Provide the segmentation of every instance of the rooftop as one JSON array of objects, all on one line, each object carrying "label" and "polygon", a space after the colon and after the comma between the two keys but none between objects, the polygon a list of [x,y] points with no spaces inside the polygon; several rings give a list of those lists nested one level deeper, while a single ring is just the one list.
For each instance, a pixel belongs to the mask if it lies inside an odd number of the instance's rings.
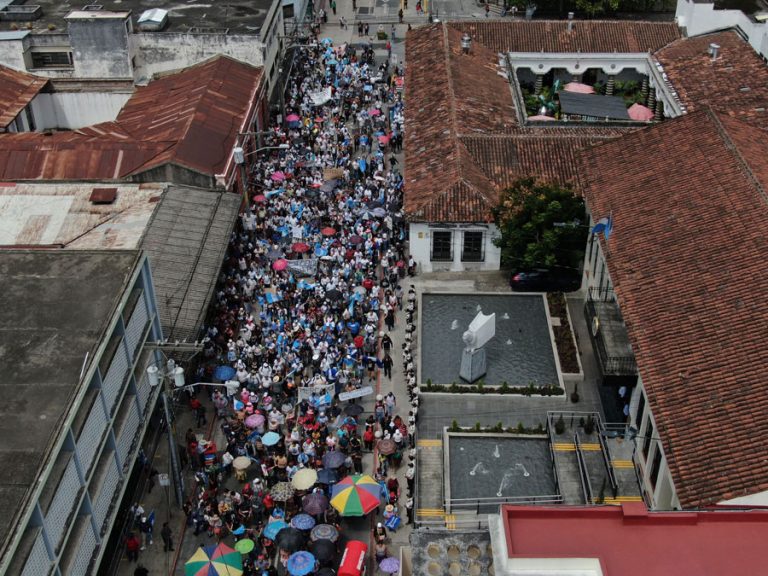
[{"label": "rooftop", "polygon": [[768,282],[765,263],[768,259],[768,199],[768,142],[763,131],[710,109],[706,108],[597,146],[584,154],[583,189],[594,218],[612,213],[614,224],[606,259],[655,420],[679,500],[684,508],[698,507],[768,490],[768,469],[764,456],[768,451],[768,422],[764,417],[768,404],[764,388],[763,366],[768,362],[765,335],[768,313],[761,288]]},{"label": "rooftop", "polygon": [[[691,111],[703,106],[709,106],[761,128],[768,128],[768,66],[756,52],[737,32],[733,30],[681,39],[656,52],[654,56],[663,66],[669,80],[675,88],[683,104]],[[708,49],[711,42],[720,45],[717,59],[713,61]]]},{"label": "rooftop", "polygon": [[93,358],[112,317],[122,293],[136,265],[137,251],[56,251],[0,250],[0,291],[3,295],[3,305],[0,309],[0,362],[4,367],[0,383],[5,401],[0,406],[0,515],[0,542],[4,542],[17,522],[29,495],[37,486],[36,479],[51,456],[51,451],[81,386],[81,372]]},{"label": "rooftop", "polygon": [[[0,246],[54,246],[68,249],[91,250],[143,249],[149,258],[161,322],[166,338],[194,340],[204,319],[238,212],[241,197],[232,193],[158,184],[100,184],[62,183],[56,184],[20,183],[0,186]],[[114,190],[115,200],[109,204],[95,204],[90,199],[96,190]]]},{"label": "rooftop", "polygon": [[473,39],[494,52],[517,52],[614,53],[643,53],[657,50],[682,36],[675,22],[623,21],[573,20],[572,31],[568,32],[568,23],[564,20],[535,20],[529,21],[519,18],[515,19],[472,21],[455,21],[447,24],[462,33],[467,32]]},{"label": "rooftop", "polygon": [[4,130],[16,117],[48,83],[48,79],[35,76],[0,65],[0,131]]},{"label": "rooftop", "polygon": [[620,134],[621,130],[596,127],[555,127],[527,128],[520,125],[511,89],[499,66],[497,53],[478,42],[473,42],[470,54],[464,54],[460,46],[462,33],[451,23],[420,27],[410,32],[406,40],[407,57],[410,64],[406,71],[406,91],[410,103],[406,110],[405,178],[406,182],[405,211],[411,221],[456,222],[486,222],[492,220],[491,210],[497,204],[499,189],[519,178],[533,175],[562,184],[576,184],[576,150],[583,146]]},{"label": "rooftop", "polygon": [[764,573],[763,543],[768,535],[768,511],[647,512],[642,502],[618,506],[588,507],[554,507],[502,506],[498,538],[493,538],[496,575],[501,576],[537,573],[577,574],[581,576],[645,576],[649,574],[673,574],[677,576],[715,576]]},{"label": "rooftop", "polygon": [[[177,2],[172,6],[161,6],[169,11],[168,25],[163,32],[186,32],[194,28],[221,31],[228,30],[230,34],[256,35],[265,21],[268,12],[272,4],[272,0],[229,0],[221,6],[211,2]],[[20,4],[39,5],[44,15],[38,20],[33,21],[33,32],[48,33],[48,25],[53,24],[56,28],[55,34],[67,30],[66,15],[81,12],[83,7],[89,4],[86,0],[81,1],[67,0],[29,0]],[[158,8],[158,0],[122,0],[118,2],[110,0],[96,2],[107,12],[126,12],[130,11],[134,26],[134,30],[138,30],[137,22],[142,13],[151,9]],[[0,30],[10,30],[12,22],[0,20]],[[90,17],[100,14],[94,11],[83,12]],[[23,27],[27,22],[18,23]]]},{"label": "rooftop", "polygon": [[65,131],[48,134],[38,132],[0,135],[0,180],[119,180],[167,164],[175,164],[209,176],[223,172],[238,135],[262,82],[262,70],[221,55],[199,64],[158,78],[145,87],[139,87],[126,104],[114,122],[107,122],[73,131]]},{"label": "rooftop", "polygon": [[591,94],[583,94],[570,92],[563,90],[558,93],[561,109],[564,114],[571,114],[599,118],[623,120],[630,120],[624,100],[619,97]]}]

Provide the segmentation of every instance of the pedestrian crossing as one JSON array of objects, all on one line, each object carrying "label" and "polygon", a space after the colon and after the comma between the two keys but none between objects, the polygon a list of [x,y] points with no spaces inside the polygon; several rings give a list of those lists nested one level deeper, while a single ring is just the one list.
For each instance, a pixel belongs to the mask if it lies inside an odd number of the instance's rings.
[{"label": "pedestrian crossing", "polygon": [[[568,451],[575,451],[576,447],[574,443],[566,442],[554,442],[553,445],[553,450],[563,452]],[[600,444],[596,443],[585,443],[580,445],[580,449],[587,452],[594,451],[600,451],[601,449]]]},{"label": "pedestrian crossing", "polygon": [[443,509],[433,508],[421,508],[416,510],[416,515],[421,517],[425,517],[440,518],[447,516]]},{"label": "pedestrian crossing", "polygon": [[611,463],[614,469],[634,469],[634,464],[632,460],[613,460]]},{"label": "pedestrian crossing", "polygon": [[423,439],[417,441],[417,446],[421,448],[442,447],[442,440],[436,439]]}]

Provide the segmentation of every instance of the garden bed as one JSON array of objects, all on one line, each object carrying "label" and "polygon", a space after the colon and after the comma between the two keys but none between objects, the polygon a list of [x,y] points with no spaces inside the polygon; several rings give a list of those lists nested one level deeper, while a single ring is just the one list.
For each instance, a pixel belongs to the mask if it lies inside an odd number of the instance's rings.
[{"label": "garden bed", "polygon": [[575,342],[575,338],[570,324],[566,301],[564,293],[547,293],[547,301],[551,317],[555,317],[560,319],[560,326],[553,325],[552,328],[554,334],[557,351],[562,373],[574,374],[578,374],[582,371]]}]

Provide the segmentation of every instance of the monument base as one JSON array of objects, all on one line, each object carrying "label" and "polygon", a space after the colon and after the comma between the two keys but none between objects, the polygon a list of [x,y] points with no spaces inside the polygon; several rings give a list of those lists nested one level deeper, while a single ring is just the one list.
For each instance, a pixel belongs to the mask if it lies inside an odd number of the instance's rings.
[{"label": "monument base", "polygon": [[486,353],[485,349],[481,348],[470,351],[466,349],[462,351],[462,355],[460,371],[460,377],[469,383],[473,383],[486,374]]}]

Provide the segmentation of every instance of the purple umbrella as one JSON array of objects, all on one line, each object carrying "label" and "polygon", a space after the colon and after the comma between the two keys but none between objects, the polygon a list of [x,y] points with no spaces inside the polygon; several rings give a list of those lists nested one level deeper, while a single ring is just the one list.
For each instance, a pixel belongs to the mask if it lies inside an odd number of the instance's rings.
[{"label": "purple umbrella", "polygon": [[265,420],[263,415],[259,414],[252,414],[245,419],[245,424],[247,428],[251,429],[255,429],[264,424]]},{"label": "purple umbrella", "polygon": [[380,570],[385,573],[393,574],[397,573],[400,567],[400,563],[398,559],[393,557],[387,557],[382,560],[379,565]]},{"label": "purple umbrella", "polygon": [[331,451],[323,455],[322,461],[324,467],[330,469],[334,469],[338,468],[342,466],[346,460],[346,455],[339,451]]},{"label": "purple umbrella", "polygon": [[302,507],[305,512],[312,515],[317,515],[322,513],[327,509],[329,504],[328,499],[325,495],[319,492],[315,492],[305,496],[302,500]]},{"label": "purple umbrella", "polygon": [[306,514],[298,514],[291,519],[291,526],[300,530],[311,530],[315,525],[315,521],[310,515]]}]

